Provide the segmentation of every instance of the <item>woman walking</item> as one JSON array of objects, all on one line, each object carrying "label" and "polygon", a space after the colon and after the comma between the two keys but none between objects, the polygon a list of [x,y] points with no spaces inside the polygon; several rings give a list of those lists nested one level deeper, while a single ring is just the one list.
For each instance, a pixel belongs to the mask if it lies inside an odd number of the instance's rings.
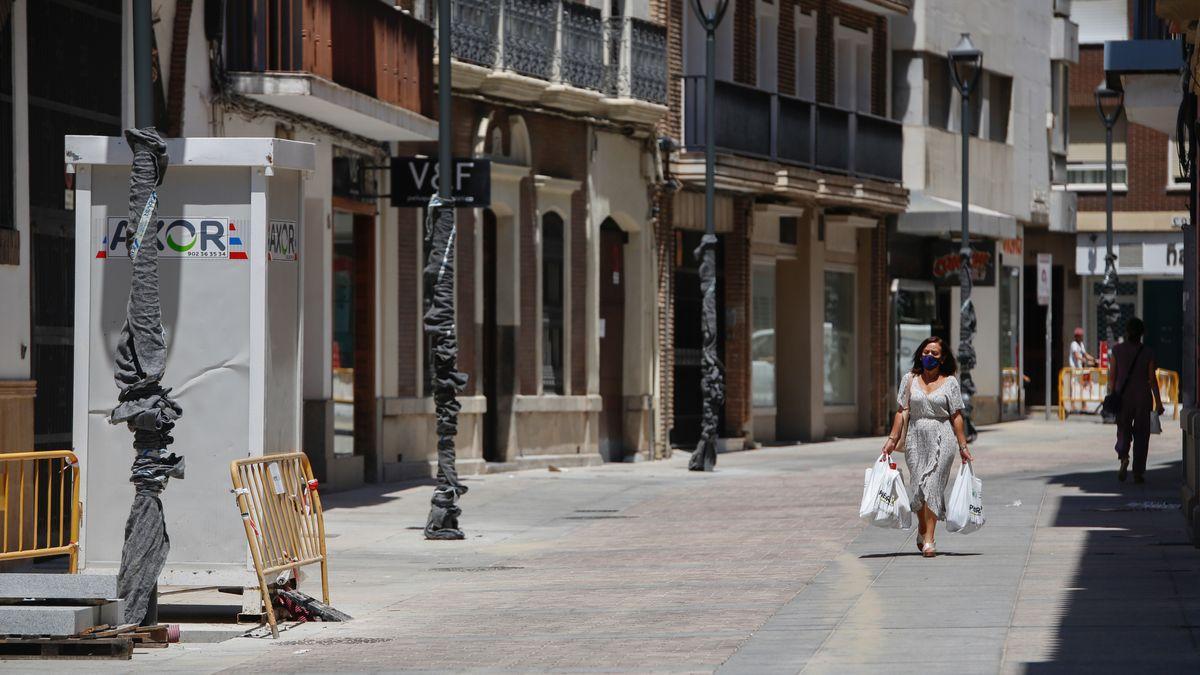
[{"label": "woman walking", "polygon": [[905,410],[910,414],[904,451],[909,474],[911,505],[913,512],[918,514],[919,534],[917,545],[924,557],[933,557],[937,554],[934,537],[937,520],[945,520],[946,512],[944,495],[956,450],[963,462],[973,461],[966,440],[962,411],[964,407],[959,383],[956,378],[957,362],[942,338],[929,337],[922,342],[914,353],[911,371],[902,380],[898,396],[899,409],[882,452],[889,455],[894,451],[903,428]]},{"label": "woman walking", "polygon": [[1117,417],[1117,438],[1115,448],[1120,464],[1117,478],[1122,482],[1126,480],[1129,466],[1129,452],[1131,444],[1133,448],[1133,469],[1135,482],[1143,484],[1147,460],[1150,429],[1150,414],[1152,409],[1162,416],[1164,409],[1157,381],[1155,356],[1153,350],[1143,344],[1145,326],[1143,321],[1135,317],[1126,322],[1126,340],[1113,348],[1109,368],[1109,381],[1110,393],[1115,393],[1120,401]]}]

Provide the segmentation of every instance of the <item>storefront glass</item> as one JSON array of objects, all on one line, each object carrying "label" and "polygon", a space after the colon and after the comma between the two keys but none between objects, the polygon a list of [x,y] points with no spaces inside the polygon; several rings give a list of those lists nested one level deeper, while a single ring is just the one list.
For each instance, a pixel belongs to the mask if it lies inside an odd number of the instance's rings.
[{"label": "storefront glass", "polygon": [[854,274],[850,272],[829,270],[825,274],[824,343],[824,404],[829,405],[851,405],[855,404],[854,315]]},{"label": "storefront glass", "polygon": [[752,365],[752,397],[753,407],[757,409],[772,409],[776,407],[776,350],[775,327],[775,266],[771,265],[754,265],[752,281],[752,333],[751,337]]},{"label": "storefront glass", "polygon": [[1020,370],[1020,342],[1019,338],[1020,318],[1020,268],[1015,266],[1002,266],[999,281],[1000,307],[1000,342],[999,346],[1001,373],[1001,418],[1005,420],[1016,419],[1021,413],[1022,374]]}]

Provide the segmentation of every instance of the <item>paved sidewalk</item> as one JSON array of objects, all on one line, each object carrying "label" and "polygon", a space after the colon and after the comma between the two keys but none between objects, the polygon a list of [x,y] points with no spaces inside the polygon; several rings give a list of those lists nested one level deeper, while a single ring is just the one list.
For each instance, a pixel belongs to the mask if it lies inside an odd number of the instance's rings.
[{"label": "paved sidewalk", "polygon": [[327,497],[334,604],[357,618],[346,624],[308,624],[286,631],[280,641],[242,638],[215,645],[185,645],[136,656],[134,669],[161,671],[489,671],[821,673],[910,672],[1196,672],[1200,665],[1200,553],[1185,543],[1178,506],[1178,429],[1152,439],[1152,468],[1147,486],[1116,482],[1111,444],[1113,426],[1027,421],[986,428],[974,448],[977,472],[984,481],[986,528],[967,537],[939,532],[940,558],[919,558],[911,533],[865,528],[856,517],[863,470],[877,455],[880,439],[860,439],[722,455],[715,474],[688,473],[684,455],[667,462],[485,476],[472,480],[463,505],[466,542],[424,542],[420,536],[431,488],[386,486]]}]

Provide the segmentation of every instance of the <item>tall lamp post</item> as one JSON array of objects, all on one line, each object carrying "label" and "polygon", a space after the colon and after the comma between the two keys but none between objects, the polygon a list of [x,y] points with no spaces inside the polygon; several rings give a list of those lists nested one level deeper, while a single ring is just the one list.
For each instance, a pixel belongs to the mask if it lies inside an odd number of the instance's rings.
[{"label": "tall lamp post", "polygon": [[1113,250],[1113,218],[1112,159],[1113,129],[1123,111],[1123,92],[1111,89],[1102,81],[1094,93],[1098,113],[1106,131],[1106,162],[1105,166],[1106,188],[1106,243],[1105,272],[1102,284],[1100,303],[1100,311],[1105,325],[1109,351],[1117,343],[1120,312],[1117,302],[1117,284],[1116,257]]},{"label": "tall lamp post", "polygon": [[432,299],[424,317],[424,332],[432,344],[433,386],[436,422],[438,470],[437,480],[424,533],[426,540],[460,540],[464,538],[458,522],[461,511],[457,501],[467,490],[457,476],[455,439],[460,405],[456,394],[465,387],[467,376],[457,370],[457,347],[454,300],[455,218],[452,176],[451,59],[451,0],[438,0],[439,105],[438,194],[429,201],[425,236],[432,244],[424,272],[426,281],[432,288]]},{"label": "tall lamp post", "polygon": [[971,298],[972,284],[972,272],[969,227],[969,148],[970,124],[969,103],[971,94],[977,86],[982,70],[983,53],[971,41],[968,33],[963,33],[958,44],[947,53],[951,77],[960,95],[961,103],[960,123],[962,136],[961,201],[961,221],[960,278],[961,298],[960,321],[960,338],[957,357],[960,368],[960,379],[964,405],[964,418],[968,438],[973,438],[976,434],[972,419],[974,394],[977,390],[970,372],[976,364],[976,355],[973,345],[973,338],[976,326],[975,312]]},{"label": "tall lamp post", "polygon": [[715,187],[715,94],[716,32],[728,8],[729,0],[692,0],[692,9],[706,33],[705,115],[705,233],[694,254],[700,264],[699,271],[702,300],[702,371],[703,413],[700,438],[688,464],[691,471],[712,471],[716,462],[716,445],[719,410],[724,400],[723,366],[717,354],[716,269],[715,249],[717,242],[714,217]]}]

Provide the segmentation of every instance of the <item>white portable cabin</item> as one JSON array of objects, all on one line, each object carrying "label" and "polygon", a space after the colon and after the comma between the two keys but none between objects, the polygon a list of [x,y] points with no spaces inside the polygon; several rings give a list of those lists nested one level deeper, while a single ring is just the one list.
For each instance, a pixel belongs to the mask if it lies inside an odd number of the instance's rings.
[{"label": "white portable cabin", "polygon": [[[183,409],[170,450],[185,457],[186,479],[171,479],[162,496],[171,549],[159,584],[189,587],[257,587],[243,527],[231,490],[230,463],[234,459],[299,450],[301,434],[301,251],[305,174],[314,170],[315,150],[313,144],[272,138],[188,138],[167,140],[169,165],[158,194],[161,300],[169,353],[163,381]],[[135,493],[128,477],[134,456],[131,432],[106,420],[119,394],[114,378],[115,349],[126,314],[132,268],[125,248],[131,151],[123,137],[67,136],[65,144],[67,171],[75,173],[76,211],[73,434],[82,472],[81,571],[113,572],[120,564],[125,522]],[[258,595],[243,593],[247,607],[258,607]]]}]

